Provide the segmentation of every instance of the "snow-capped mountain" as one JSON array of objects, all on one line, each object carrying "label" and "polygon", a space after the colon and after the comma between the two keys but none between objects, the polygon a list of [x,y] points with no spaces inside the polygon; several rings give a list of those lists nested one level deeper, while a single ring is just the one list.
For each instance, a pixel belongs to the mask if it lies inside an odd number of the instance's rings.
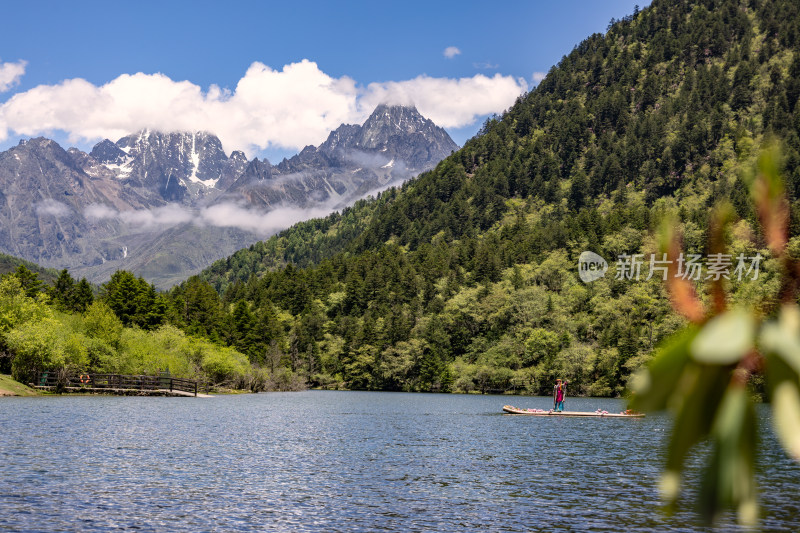
[{"label": "snow-capped mountain", "polygon": [[[251,227],[224,220],[219,224],[202,222],[201,210],[217,208],[217,214],[232,206],[257,215],[279,207],[338,209],[369,193],[428,170],[458,147],[445,131],[420,115],[415,108],[382,105],[361,125],[341,125],[318,147],[308,146],[298,154],[275,165],[264,159],[249,160],[241,150],[226,156],[219,138],[208,132],[162,132],[143,130],[113,142],[107,139],[98,143],[88,154],[71,147],[67,152],[54,141],[37,137],[0,153],[0,250],[50,267],[65,268],[100,283],[121,267],[144,275],[161,286],[168,286],[267,235],[253,233]],[[286,220],[286,227],[296,220]]]},{"label": "snow-capped mountain", "polygon": [[363,125],[343,125],[330,133],[328,139],[318,147],[307,146],[297,155],[274,166],[265,161],[259,162],[253,161],[248,168],[230,188],[224,198],[240,196],[253,205],[273,206],[285,202],[303,206],[322,202],[338,207],[349,203],[361,196],[409,178],[431,168],[458,147],[444,130],[425,118],[413,107],[379,105]]},{"label": "snow-capped mountain", "polygon": [[329,135],[328,139],[319,147],[319,151],[332,156],[345,155],[350,151],[356,150],[371,153],[379,153],[389,160],[384,165],[391,167],[397,162],[402,162],[409,171],[417,173],[430,167],[431,161],[442,159],[458,148],[447,133],[430,120],[425,118],[413,107],[379,105],[362,126],[343,125]]},{"label": "snow-capped mountain", "polygon": [[236,174],[239,158],[245,155],[239,151],[231,160],[224,153],[221,142],[215,135],[205,132],[177,132],[165,133],[144,130],[124,137],[115,143],[105,140],[95,146],[90,153],[95,160],[114,172],[117,179],[124,180],[129,187],[139,188],[156,192],[166,201],[179,202],[189,201],[217,190],[217,186],[226,174]]}]

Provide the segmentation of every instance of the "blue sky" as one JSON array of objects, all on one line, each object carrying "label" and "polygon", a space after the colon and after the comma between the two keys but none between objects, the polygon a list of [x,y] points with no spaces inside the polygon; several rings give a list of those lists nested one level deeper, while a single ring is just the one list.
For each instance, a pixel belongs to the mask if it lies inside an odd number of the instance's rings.
[{"label": "blue sky", "polygon": [[[88,149],[105,134],[114,135],[134,127],[220,129],[225,149],[247,148],[249,155],[267,155],[272,161],[295,152],[305,143],[314,144],[339,121],[359,121],[380,98],[400,98],[416,103],[421,112],[445,126],[459,145],[476,133],[488,112],[500,112],[513,102],[513,93],[534,87],[534,74],[545,72],[590,33],[604,32],[610,19],[630,14],[638,2],[623,0],[602,1],[512,2],[491,5],[485,2],[407,2],[392,4],[377,2],[300,2],[277,4],[262,2],[17,2],[4,4],[4,28],[0,38],[0,65],[24,66],[24,73],[10,80],[7,69],[5,91],[0,93],[0,150],[32,135],[47,135],[64,144]],[[459,51],[446,58],[444,50],[453,46]],[[308,85],[319,86],[319,91],[303,92]],[[139,106],[136,95],[148,106]]]}]

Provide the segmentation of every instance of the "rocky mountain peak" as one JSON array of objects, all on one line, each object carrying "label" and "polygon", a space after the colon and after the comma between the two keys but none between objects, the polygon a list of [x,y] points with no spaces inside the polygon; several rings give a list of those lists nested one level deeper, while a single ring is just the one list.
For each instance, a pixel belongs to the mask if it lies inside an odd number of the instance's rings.
[{"label": "rocky mountain peak", "polygon": [[229,177],[228,167],[232,164],[243,168],[246,159],[242,153],[243,162],[237,155],[237,160],[230,164],[219,138],[209,132],[162,132],[145,129],[120,139],[115,143],[105,140],[97,144],[91,152],[92,157],[114,172],[117,178],[126,180],[133,186],[157,193],[163,200],[184,202],[210,193],[224,177]]},{"label": "rocky mountain peak", "polygon": [[275,206],[282,203],[305,206],[323,202],[329,205],[344,205],[364,195],[402,181],[431,168],[458,147],[445,131],[423,116],[413,107],[379,105],[362,125],[343,124],[331,133],[319,147],[306,146],[296,155],[270,168],[251,162],[245,172],[229,189],[225,199],[242,195],[248,204]]},{"label": "rocky mountain peak", "polygon": [[330,134],[327,140],[319,147],[318,151],[334,159],[350,159],[353,152],[379,153],[386,158],[385,164],[401,159],[410,171],[421,171],[434,160],[439,161],[458,148],[444,129],[437,126],[430,120],[422,116],[414,106],[408,106],[381,104],[376,108],[362,125],[342,125]]},{"label": "rocky mountain peak", "polygon": [[320,145],[319,150],[330,153],[340,147],[345,148],[349,148],[353,138],[358,135],[361,129],[360,125],[343,124],[330,133],[326,141]]},{"label": "rocky mountain peak", "polygon": [[29,138],[26,142],[20,142],[18,147],[23,147],[24,149],[33,151],[38,150],[55,150],[59,152],[64,152],[63,148],[59,144],[52,140],[44,137]]},{"label": "rocky mountain peak", "polygon": [[176,132],[166,132],[152,131],[146,129],[127,136],[117,141],[116,146],[129,155],[134,157],[139,154],[149,151],[153,152],[160,151],[168,157],[175,157],[180,158],[181,155],[194,156],[222,160],[228,159],[222,148],[221,140],[214,135],[205,131],[189,132],[184,131]]},{"label": "rocky mountain peak", "polygon": [[121,149],[114,143],[108,139],[105,139],[94,146],[89,155],[93,157],[98,163],[107,164],[119,165],[123,164],[128,157],[127,153]]},{"label": "rocky mountain peak", "polygon": [[247,161],[247,158],[244,152],[237,150],[231,152],[231,154],[229,157],[230,160],[239,161]]},{"label": "rocky mountain peak", "polygon": [[404,166],[413,174],[429,169],[431,161],[439,161],[458,148],[444,129],[437,126],[430,120],[422,116],[414,106],[408,106],[381,104],[371,114],[351,140],[351,146],[357,149],[381,154],[387,158],[388,164]]},{"label": "rocky mountain peak", "polygon": [[57,164],[60,166],[72,167],[73,163],[72,158],[59,144],[52,140],[44,137],[31,138],[26,143],[21,143],[11,149],[6,153],[13,153],[16,160],[20,162],[20,158],[38,160],[42,165],[49,166]]},{"label": "rocky mountain peak", "polygon": [[340,125],[319,147],[309,146],[274,167],[266,158],[249,160],[242,150],[224,154],[221,141],[209,132],[162,132],[144,129],[115,141],[105,139],[95,145],[89,154],[77,149],[63,150],[56,142],[43,138],[30,139],[0,154],[0,250],[59,268],[70,267],[99,282],[117,268],[129,268],[157,279],[175,281],[182,275],[259,239],[246,228],[195,227],[188,223],[177,226],[151,226],[126,215],[137,210],[169,208],[176,202],[185,213],[231,203],[256,211],[267,211],[280,207],[343,207],[357,199],[432,168],[456,146],[447,135],[414,109],[397,106],[379,106],[363,125]]},{"label": "rocky mountain peak", "polygon": [[393,135],[415,133],[436,128],[435,124],[421,115],[414,106],[409,107],[397,105],[380,104],[373,112],[362,127],[362,145],[366,148],[371,148],[376,145],[384,142]]}]

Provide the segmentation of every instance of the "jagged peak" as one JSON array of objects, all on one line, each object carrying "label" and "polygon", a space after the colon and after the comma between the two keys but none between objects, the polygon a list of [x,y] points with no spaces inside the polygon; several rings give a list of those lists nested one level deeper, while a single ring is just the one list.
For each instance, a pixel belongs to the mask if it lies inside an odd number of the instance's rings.
[{"label": "jagged peak", "polygon": [[116,146],[114,142],[107,138],[95,144],[94,148],[109,146]]},{"label": "jagged peak", "polygon": [[125,151],[121,149],[118,145],[108,139],[105,139],[95,145],[90,152],[90,155],[96,160],[104,164],[111,163],[120,163],[127,155]]},{"label": "jagged peak", "polygon": [[152,137],[160,141],[171,141],[177,139],[182,140],[197,139],[209,141],[222,144],[219,139],[214,133],[204,130],[199,130],[195,131],[181,130],[169,131],[153,130],[148,128],[144,128],[123,137],[116,142],[118,146],[125,145],[140,144],[149,142]]},{"label": "jagged peak", "polygon": [[38,136],[40,137],[31,138],[24,142],[20,141],[20,145],[36,146],[37,147],[49,147],[53,145],[59,146],[56,142],[51,139],[42,136]]},{"label": "jagged peak", "polygon": [[431,128],[436,127],[434,123],[420,114],[415,106],[392,105],[388,104],[379,104],[362,126],[363,129],[386,128],[401,131],[422,127]]},{"label": "jagged peak", "polygon": [[44,150],[53,151],[59,154],[62,154],[66,156],[67,152],[55,141],[45,137],[41,136],[22,141],[22,139],[14,149],[21,149],[25,151],[37,151]]},{"label": "jagged peak", "polygon": [[54,161],[59,161],[69,166],[73,165],[73,152],[81,153],[78,149],[71,148],[69,152],[62,147],[59,143],[54,140],[41,136],[19,141],[17,146],[12,147],[6,152],[0,152],[0,154],[14,154],[17,159],[20,157],[31,157],[42,158]]},{"label": "jagged peak", "polygon": [[421,115],[414,104],[409,105],[397,104],[385,102],[377,105],[373,112],[370,114],[373,115],[388,112],[402,112]]}]

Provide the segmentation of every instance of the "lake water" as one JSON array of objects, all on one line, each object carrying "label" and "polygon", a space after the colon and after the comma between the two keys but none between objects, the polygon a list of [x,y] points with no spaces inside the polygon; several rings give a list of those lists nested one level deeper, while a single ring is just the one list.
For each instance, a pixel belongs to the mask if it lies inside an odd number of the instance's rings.
[{"label": "lake water", "polygon": [[[670,422],[664,415],[642,419],[590,419],[510,416],[500,414],[505,402],[522,407],[550,408],[549,398],[312,391],[203,398],[67,397],[0,398],[0,531],[105,531],[112,529],[146,531],[552,531],[557,530],[698,531],[689,511],[668,518],[660,512],[656,487]],[[765,529],[795,531],[800,527],[800,468],[786,457],[770,434],[763,442],[760,477]],[[568,398],[569,410],[622,410],[622,400]],[[689,475],[687,500],[697,473]],[[733,527],[726,516],[718,529]],[[768,423],[769,410],[761,409],[762,420]]]}]

